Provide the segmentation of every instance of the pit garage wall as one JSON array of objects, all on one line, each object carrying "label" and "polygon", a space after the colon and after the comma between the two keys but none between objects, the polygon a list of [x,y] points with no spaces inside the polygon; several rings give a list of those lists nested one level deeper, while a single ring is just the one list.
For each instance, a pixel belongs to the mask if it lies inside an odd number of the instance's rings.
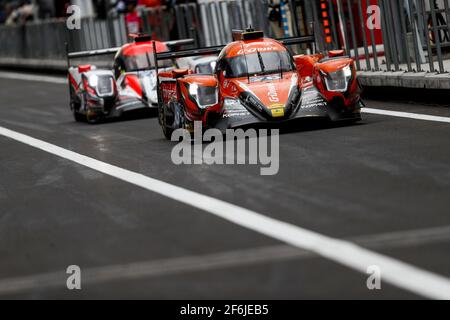
[{"label": "pit garage wall", "polygon": [[[128,34],[124,14],[104,20],[88,17],[81,19],[81,30],[68,30],[65,23],[64,19],[36,22],[18,26],[0,26],[0,42],[8,45],[0,47],[0,66],[53,69],[58,70],[64,70],[66,65],[66,50],[65,43],[68,42],[70,52],[100,49],[120,46],[128,41]],[[162,40],[194,38],[200,46],[206,46],[226,44],[231,40],[231,29],[244,29],[250,25],[256,28],[262,28],[268,36],[273,36],[273,31],[267,22],[268,4],[267,0],[239,0],[235,1],[225,0],[220,1],[202,0],[197,4],[178,4],[168,11],[162,8],[150,9],[145,9],[141,12],[144,22],[144,31],[154,35],[156,39]],[[171,32],[160,32],[168,28]]]}]

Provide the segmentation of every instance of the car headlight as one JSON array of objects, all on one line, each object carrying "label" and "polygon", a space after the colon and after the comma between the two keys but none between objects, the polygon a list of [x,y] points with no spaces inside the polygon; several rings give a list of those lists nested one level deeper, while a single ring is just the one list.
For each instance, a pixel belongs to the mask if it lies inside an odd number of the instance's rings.
[{"label": "car headlight", "polygon": [[156,74],[157,73],[154,72],[150,73],[148,77],[145,79],[148,79],[150,87],[153,89],[156,89],[157,83],[157,79]]},{"label": "car headlight", "polygon": [[93,87],[91,88],[96,88],[98,84],[99,79],[97,75],[91,75],[88,79],[89,86]]},{"label": "car headlight", "polygon": [[321,71],[328,91],[335,92],[346,92],[348,88],[349,83],[352,77],[352,67],[349,65],[344,68],[335,72],[328,73]]},{"label": "car headlight", "polygon": [[156,77],[151,77],[150,80],[150,85],[152,88],[156,90],[157,88],[157,81]]},{"label": "car headlight", "polygon": [[194,83],[195,84],[188,84],[188,90],[189,94],[195,101],[199,107],[199,108],[204,109],[208,107],[213,106],[218,104],[218,87],[200,86]]},{"label": "car headlight", "polygon": [[142,85],[146,95],[151,101],[155,101],[154,96],[156,95],[157,91],[157,80],[155,72],[151,72],[141,78]]}]

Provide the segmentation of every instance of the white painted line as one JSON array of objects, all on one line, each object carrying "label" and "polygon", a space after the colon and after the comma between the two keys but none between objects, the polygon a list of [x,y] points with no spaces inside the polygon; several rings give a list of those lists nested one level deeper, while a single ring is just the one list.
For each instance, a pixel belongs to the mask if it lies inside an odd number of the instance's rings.
[{"label": "white painted line", "polygon": [[450,123],[450,117],[435,116],[431,115],[412,113],[396,111],[384,110],[382,109],[364,108],[362,110],[363,113],[382,115],[397,117],[412,119],[428,121],[442,122],[446,123]]},{"label": "white painted line", "polygon": [[271,218],[250,210],[192,191],[149,177],[97,160],[8,129],[0,127],[0,135],[7,137],[100,172],[185,204],[199,209],[238,225],[302,249],[311,251],[323,257],[346,266],[362,273],[366,273],[368,266],[377,265],[382,270],[382,279],[386,282],[419,295],[435,299],[450,299],[450,279],[416,267],[358,246],[351,242],[333,238],[290,224]]},{"label": "white painted line", "polygon": [[[203,272],[213,270],[239,267],[264,263],[273,262],[287,261],[312,255],[308,252],[285,245],[278,245],[276,246],[264,247],[224,252],[195,256],[187,256],[157,260],[145,261],[126,264],[114,265],[82,269],[83,286],[114,281],[134,280],[144,278],[157,277],[194,272]],[[64,269],[58,272],[54,272],[0,280],[0,295],[6,295],[15,294],[32,290],[44,290],[48,288],[62,288],[66,282],[67,276]]]},{"label": "white painted line", "polygon": [[[103,266],[91,268],[83,268],[83,286],[116,281],[133,280],[152,277],[157,277],[230,268],[234,268],[265,263],[275,263],[315,257],[313,253],[287,245],[270,246],[215,253],[206,255],[188,256],[115,265]],[[370,235],[349,239],[370,248],[388,248],[411,247],[411,245],[419,245],[442,242],[450,239],[450,226],[435,228],[392,232],[392,233]],[[7,295],[28,292],[32,290],[44,290],[50,288],[61,288],[66,281],[67,275],[64,270],[47,273],[30,275],[19,277],[0,279],[0,295]]]},{"label": "white painted line", "polygon": [[375,248],[379,249],[384,248],[412,247],[419,245],[423,246],[424,245],[436,243],[441,243],[450,241],[450,226],[441,226],[430,228],[399,231],[388,233],[372,235],[366,235],[355,238],[351,238],[350,240],[359,244],[360,245],[374,249]]},{"label": "white painted line", "polygon": [[67,84],[68,86],[68,81],[66,77],[44,76],[23,73],[5,72],[0,72],[0,78],[7,79],[17,80],[30,81],[43,82],[57,84]]}]

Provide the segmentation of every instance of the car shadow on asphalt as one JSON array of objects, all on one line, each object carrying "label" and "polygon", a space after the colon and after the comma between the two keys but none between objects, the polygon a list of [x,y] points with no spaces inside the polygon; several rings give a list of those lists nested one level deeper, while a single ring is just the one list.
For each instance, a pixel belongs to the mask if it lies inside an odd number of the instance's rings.
[{"label": "car shadow on asphalt", "polygon": [[[262,133],[259,129],[264,129],[268,130],[264,133],[269,136],[273,133],[281,135],[286,135],[295,133],[317,131],[330,130],[342,128],[355,127],[363,126],[368,124],[368,122],[364,120],[356,122],[354,120],[350,121],[345,121],[333,122],[328,119],[322,118],[307,118],[303,119],[298,119],[294,121],[280,125],[278,124],[263,124],[240,126],[234,130],[241,129],[245,132],[253,128],[256,132],[256,138]],[[175,144],[181,142],[184,138],[180,137],[181,138],[177,141],[172,140],[167,142]],[[216,139],[212,138],[212,141],[201,141],[204,146],[211,143]],[[195,142],[193,135],[192,137],[191,143]],[[226,139],[226,134],[224,133],[222,138]],[[161,141],[167,141],[162,136]],[[247,135],[244,139],[250,139]],[[239,140],[243,138],[235,138],[235,140]],[[270,131],[278,129],[276,132]]]},{"label": "car shadow on asphalt", "polygon": [[153,118],[157,118],[158,114],[157,110],[149,109],[139,109],[141,110],[130,111],[125,113],[121,116],[116,118],[108,118],[101,121],[101,124],[106,124],[119,122],[123,122],[139,120]]},{"label": "car shadow on asphalt", "polygon": [[[343,128],[355,126],[362,126],[367,124],[365,120],[357,122],[353,120],[349,121],[343,121],[333,122],[328,119],[324,118],[306,118],[302,119],[298,119],[288,123],[282,125],[266,124],[262,124],[254,126],[241,127],[245,130],[250,128],[259,129],[279,129],[279,133],[280,135],[296,133],[303,132],[324,130],[331,129]],[[270,131],[267,133],[270,134]]]}]

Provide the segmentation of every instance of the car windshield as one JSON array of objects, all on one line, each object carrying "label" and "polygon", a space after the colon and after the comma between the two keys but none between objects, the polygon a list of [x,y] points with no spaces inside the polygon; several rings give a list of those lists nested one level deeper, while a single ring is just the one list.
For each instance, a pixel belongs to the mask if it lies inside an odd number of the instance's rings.
[{"label": "car windshield", "polygon": [[[124,57],[125,67],[127,72],[139,71],[146,70],[150,70],[155,68],[153,54],[151,53],[144,53],[146,54],[127,56]],[[172,60],[163,60],[158,62],[159,68],[165,68],[174,66]]]},{"label": "car windshield", "polygon": [[196,66],[195,73],[200,74],[213,74],[215,67],[216,63],[215,61],[207,63],[199,64]]},{"label": "car windshield", "polygon": [[290,55],[287,51],[282,51],[260,52],[258,51],[255,53],[243,55],[226,59],[225,69],[227,78],[237,78],[251,76],[264,75],[282,72],[286,72],[296,70]]}]

